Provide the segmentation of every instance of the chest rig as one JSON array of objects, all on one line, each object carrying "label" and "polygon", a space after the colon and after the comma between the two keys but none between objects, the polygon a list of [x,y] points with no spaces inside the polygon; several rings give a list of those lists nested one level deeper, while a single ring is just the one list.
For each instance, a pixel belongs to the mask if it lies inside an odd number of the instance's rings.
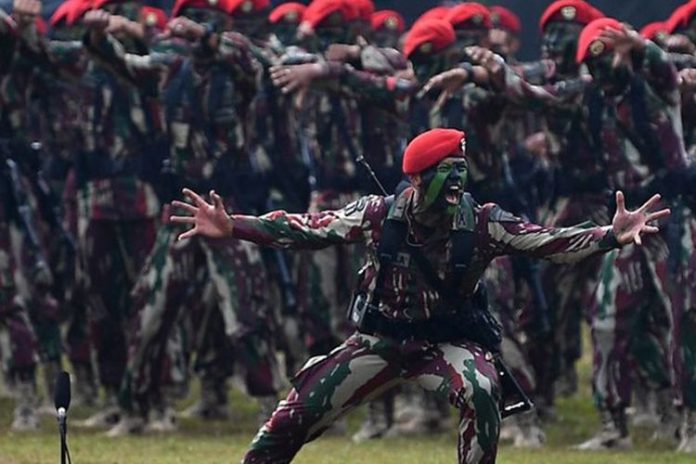
[{"label": "chest rig", "polygon": [[[484,285],[478,285],[473,295],[467,298],[461,296],[460,290],[472,260],[475,240],[474,232],[475,226],[474,201],[468,193],[463,196],[455,215],[449,237],[451,245],[447,277],[441,279],[432,264],[423,254],[419,246],[415,246],[408,241],[409,223],[405,212],[414,192],[411,187],[396,196],[387,198],[389,213],[383,225],[382,234],[377,249],[379,267],[371,299],[365,292],[357,292],[351,305],[349,317],[359,331],[384,335],[397,339],[421,339],[436,343],[467,339],[474,341],[492,351],[497,351],[500,343],[500,327],[488,311],[487,299]],[[437,291],[445,308],[439,315],[420,321],[398,320],[384,316],[379,310],[387,274],[397,261],[397,255],[404,252],[408,254],[430,287]]]}]

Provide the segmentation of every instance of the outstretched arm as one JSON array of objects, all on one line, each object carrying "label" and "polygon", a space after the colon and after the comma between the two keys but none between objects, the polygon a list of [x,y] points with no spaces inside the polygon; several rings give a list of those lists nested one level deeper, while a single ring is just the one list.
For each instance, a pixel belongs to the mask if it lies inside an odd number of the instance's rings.
[{"label": "outstretched arm", "polygon": [[499,254],[513,254],[518,253],[537,258],[543,258],[558,262],[577,262],[589,256],[631,243],[641,245],[643,236],[659,232],[659,228],[653,224],[671,214],[669,209],[651,210],[660,203],[661,196],[655,195],[635,211],[626,211],[623,193],[619,191],[616,195],[617,209],[611,226],[600,227],[587,224],[562,228],[544,227],[526,222],[498,209],[492,210],[488,225],[488,230],[494,244],[498,249]]},{"label": "outstretched arm", "polygon": [[242,215],[228,215],[221,198],[214,190],[210,192],[211,204],[190,189],[184,189],[183,193],[190,202],[174,201],[173,206],[189,214],[172,216],[170,220],[175,223],[190,225],[190,229],[179,236],[179,240],[193,237],[198,235],[211,238],[231,237],[251,241],[260,245],[282,248],[321,248],[337,244],[358,242],[368,240],[374,230],[381,230],[381,225],[387,213],[387,208],[384,198],[379,196],[364,197],[338,210],[303,214],[290,214],[284,211],[274,211],[259,217]]}]

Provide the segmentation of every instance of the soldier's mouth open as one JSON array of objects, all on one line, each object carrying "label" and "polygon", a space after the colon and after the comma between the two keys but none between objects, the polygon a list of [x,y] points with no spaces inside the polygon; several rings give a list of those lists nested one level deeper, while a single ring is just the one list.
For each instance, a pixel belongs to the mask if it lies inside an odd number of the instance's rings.
[{"label": "soldier's mouth open", "polygon": [[445,199],[447,203],[451,205],[455,205],[459,204],[461,198],[462,192],[463,194],[461,187],[458,185],[453,185],[448,188],[448,190],[445,194]]}]

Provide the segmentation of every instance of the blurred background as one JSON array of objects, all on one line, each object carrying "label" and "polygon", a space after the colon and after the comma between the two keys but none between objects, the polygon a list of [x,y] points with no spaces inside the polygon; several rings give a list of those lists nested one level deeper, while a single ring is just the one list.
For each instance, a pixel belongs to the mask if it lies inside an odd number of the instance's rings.
[{"label": "blurred background", "polygon": [[[629,23],[638,29],[650,21],[666,19],[669,15],[684,0],[593,0],[591,3],[607,15]],[[481,0],[482,4],[499,4],[507,7],[518,13],[523,25],[523,44],[518,57],[523,60],[532,59],[538,56],[539,46],[538,21],[541,13],[552,0],[507,0],[489,1]],[[393,9],[401,12],[409,23],[426,10],[440,4],[454,4],[462,2],[450,1],[424,0],[374,0],[378,9]],[[44,0],[44,16],[49,17],[62,0]],[[169,10],[175,0],[143,0],[148,4]],[[0,0],[0,7],[7,11],[11,9],[12,0]],[[281,3],[285,0],[272,0],[273,4]],[[298,0],[308,4],[309,0]]]}]

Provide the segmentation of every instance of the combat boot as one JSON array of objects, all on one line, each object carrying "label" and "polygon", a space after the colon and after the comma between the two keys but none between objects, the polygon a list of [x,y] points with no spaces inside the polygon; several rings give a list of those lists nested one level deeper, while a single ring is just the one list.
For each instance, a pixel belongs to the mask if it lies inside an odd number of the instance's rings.
[{"label": "combat boot", "polygon": [[42,364],[43,375],[46,393],[44,397],[41,405],[37,411],[40,415],[51,416],[55,416],[56,412],[54,405],[55,383],[58,375],[62,370],[62,368],[59,361],[50,361]]},{"label": "combat boot", "polygon": [[625,410],[626,409],[620,408],[610,412],[608,411],[603,411],[602,416],[602,428],[594,437],[572,448],[582,451],[611,450],[626,450],[632,448],[632,442],[628,433]]},{"label": "combat boot", "polygon": [[106,436],[110,438],[133,435],[139,435],[143,433],[145,429],[145,421],[141,416],[124,413],[120,415],[118,422],[105,433]]},{"label": "combat boot", "polygon": [[659,424],[659,415],[657,409],[657,403],[656,392],[647,388],[640,383],[639,382],[634,390],[634,397],[633,401],[634,405],[631,422],[634,427],[656,428]]},{"label": "combat boot", "polygon": [[656,392],[656,408],[659,419],[659,423],[651,438],[652,441],[668,441],[677,444],[679,439],[679,435],[681,423],[679,414],[674,404],[673,395],[671,389],[666,388]]},{"label": "combat boot", "polygon": [[543,448],[546,438],[545,434],[541,427],[541,423],[535,410],[518,415],[517,428],[518,432],[513,439],[513,446],[520,448]]},{"label": "combat boot", "polygon": [[73,391],[72,404],[76,406],[87,406],[91,407],[96,404],[98,397],[98,393],[91,364],[87,363],[73,363]]},{"label": "combat boot", "polygon": [[200,398],[197,402],[178,414],[179,418],[196,418],[206,420],[228,420],[230,417],[230,412],[228,408],[226,385],[224,381],[220,382],[216,382],[211,379],[201,378],[201,389]]},{"label": "combat boot", "polygon": [[357,432],[352,437],[353,442],[357,443],[361,443],[368,440],[381,438],[387,435],[393,423],[393,396],[388,394],[368,403],[368,412],[367,417]]},{"label": "combat boot", "polygon": [[683,453],[696,454],[696,411],[690,410],[684,410],[682,414],[683,416],[683,420],[680,432],[680,437],[681,437],[677,452]]},{"label": "combat boot", "polygon": [[11,428],[12,432],[26,432],[37,431],[39,428],[39,419],[37,413],[37,408],[38,400],[36,392],[36,386],[34,382],[28,381],[18,381],[15,385],[15,396],[16,404],[14,412],[14,416]]},{"label": "combat boot", "polygon": [[94,428],[111,427],[117,424],[120,420],[122,412],[118,406],[116,398],[114,394],[107,394],[106,399],[103,407],[97,412],[88,418],[81,422],[76,423],[76,426],[89,429]]}]

